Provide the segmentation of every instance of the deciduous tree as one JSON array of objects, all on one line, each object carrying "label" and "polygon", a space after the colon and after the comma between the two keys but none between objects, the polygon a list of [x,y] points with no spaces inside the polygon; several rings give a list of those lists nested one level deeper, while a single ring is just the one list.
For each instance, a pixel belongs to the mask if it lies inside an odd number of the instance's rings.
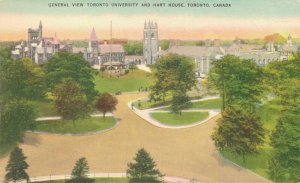
[{"label": "deciduous tree", "polygon": [[187,92],[191,90],[192,88],[196,86],[196,77],[194,72],[195,68],[194,62],[191,58],[184,56],[176,54],[168,54],[158,60],[155,66],[155,70],[154,74],[155,80],[155,84],[151,87],[150,100],[157,101],[161,100],[164,101],[167,95],[171,95],[173,100],[175,100],[171,103],[177,105],[172,107],[177,110],[182,109],[176,104],[178,104],[177,100],[184,101],[186,105],[190,99],[185,96],[187,96]]},{"label": "deciduous tree", "polygon": [[108,93],[104,93],[102,94],[101,94],[98,98],[96,102],[96,105],[95,105],[97,109],[103,113],[103,117],[105,121],[105,115],[107,112],[111,112],[116,109],[117,102],[118,104],[117,98],[112,95]]},{"label": "deciduous tree", "polygon": [[94,71],[89,64],[83,57],[83,56],[79,54],[75,54],[67,52],[58,52],[44,65],[46,84],[49,89],[52,90],[59,84],[63,82],[64,80],[69,79],[75,81],[86,95],[89,102],[92,102],[97,93],[94,87],[95,85],[93,81],[94,79]]},{"label": "deciduous tree", "polygon": [[75,120],[87,116],[89,111],[89,106],[86,97],[85,93],[81,90],[80,86],[75,82],[71,80],[67,80],[60,84],[55,88],[53,93],[54,99],[54,103],[57,113],[61,115],[63,119],[70,120],[74,121],[73,122],[73,126],[75,127]]},{"label": "deciduous tree", "polygon": [[229,107],[224,111],[222,113],[222,118],[217,121],[217,126],[214,131],[212,137],[214,141],[217,148],[221,150],[227,150],[242,156],[245,163],[245,155],[249,154],[253,154],[257,152],[257,147],[264,142],[264,137],[265,131],[259,118],[254,115],[256,114],[240,109],[234,109],[233,107]]}]

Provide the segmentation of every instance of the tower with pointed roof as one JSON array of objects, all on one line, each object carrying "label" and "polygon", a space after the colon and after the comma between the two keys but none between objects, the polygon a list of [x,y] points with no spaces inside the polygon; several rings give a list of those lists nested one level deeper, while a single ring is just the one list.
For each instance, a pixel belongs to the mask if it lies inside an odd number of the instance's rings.
[{"label": "tower with pointed roof", "polygon": [[92,62],[92,63],[96,63],[98,58],[99,48],[99,41],[94,28],[93,27],[91,34],[90,33],[89,48],[90,53],[89,57]]},{"label": "tower with pointed roof", "polygon": [[293,44],[293,43],[291,35],[288,35],[287,44],[288,46],[292,46]]},{"label": "tower with pointed roof", "polygon": [[159,46],[158,35],[158,27],[156,22],[151,21],[146,22],[145,20],[144,26],[144,30],[143,49],[143,55],[144,63],[147,64],[154,64],[156,61],[158,57]]},{"label": "tower with pointed roof", "polygon": [[34,57],[35,51],[37,47],[40,43],[42,40],[42,22],[40,21],[38,29],[34,29],[30,28],[28,30],[28,52],[29,50],[28,56],[32,59],[34,60]]}]

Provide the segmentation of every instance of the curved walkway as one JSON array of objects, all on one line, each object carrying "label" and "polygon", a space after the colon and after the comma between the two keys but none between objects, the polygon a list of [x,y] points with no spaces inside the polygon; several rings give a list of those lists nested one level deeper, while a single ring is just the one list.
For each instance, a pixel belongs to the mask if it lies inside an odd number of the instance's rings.
[{"label": "curved walkway", "polygon": [[[71,175],[50,175],[48,176],[32,177],[30,178],[30,182],[51,181],[52,180],[61,180],[70,179],[71,177]],[[88,176],[90,178],[124,178],[126,177],[126,173],[89,173]],[[177,177],[164,176],[164,181],[168,183],[191,183],[191,180],[186,179]],[[192,182],[195,183],[199,183],[201,182],[195,181]],[[23,182],[25,183],[25,181]]]},{"label": "curved walkway", "polygon": [[[131,104],[134,102],[138,101],[136,100],[133,101],[131,101],[127,104],[129,108],[139,116],[151,124],[158,127],[164,128],[175,129],[179,129],[190,128],[204,123],[209,121],[211,119],[216,116],[220,113],[220,110],[218,109],[194,109],[184,110],[181,112],[208,112],[209,114],[210,115],[206,118],[202,120],[191,124],[183,125],[170,125],[164,124],[159,121],[158,121],[151,117],[151,113],[154,112],[159,112],[166,113],[170,111],[162,110],[160,110],[165,108],[168,106],[162,106],[148,109],[142,110],[139,109],[135,107],[132,108]],[[210,97],[201,98],[203,99],[192,100],[192,102],[204,101],[207,100],[220,98],[217,96],[208,96]]]},{"label": "curved walkway", "polygon": [[[205,123],[191,128],[176,130],[161,128],[152,125],[147,122],[138,116],[128,108],[127,103],[135,99],[146,97],[147,93],[138,93],[134,94],[125,94],[117,96],[119,103],[114,114],[119,120],[120,124],[112,130],[104,133],[86,136],[62,136],[46,134],[25,133],[24,143],[20,145],[27,157],[27,161],[30,166],[28,170],[30,177],[35,177],[52,174],[53,175],[69,175],[79,157],[86,157],[88,161],[91,172],[126,172],[127,164],[132,161],[138,149],[145,148],[151,155],[156,162],[158,167],[161,172],[169,176],[181,177],[189,180],[195,179],[201,182],[219,182],[234,183],[241,182],[254,183],[269,182],[269,181],[246,169],[239,167],[221,157],[216,149],[210,136],[216,123],[217,116]],[[8,159],[8,155],[0,159],[0,180],[3,180],[5,173],[5,169]]]}]

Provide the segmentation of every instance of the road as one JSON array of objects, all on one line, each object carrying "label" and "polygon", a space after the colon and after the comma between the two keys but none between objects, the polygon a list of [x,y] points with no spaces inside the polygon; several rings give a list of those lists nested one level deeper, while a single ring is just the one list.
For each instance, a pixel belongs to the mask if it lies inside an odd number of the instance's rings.
[{"label": "road", "polygon": [[[147,93],[129,93],[118,96],[119,103],[114,114],[120,121],[120,125],[110,131],[100,134],[85,136],[70,136],[27,133],[24,142],[21,147],[28,158],[27,161],[30,166],[28,173],[33,177],[53,175],[61,175],[70,174],[76,160],[82,157],[86,157],[90,166],[90,173],[97,172],[126,172],[127,163],[131,161],[138,149],[144,147],[153,157],[162,173],[169,176],[180,177],[188,179],[195,179],[201,182],[268,182],[267,180],[222,158],[216,150],[210,136],[215,125],[215,121],[218,116],[205,123],[192,128],[182,129],[166,129],[154,126],[145,121],[134,113],[131,110],[127,105],[129,101],[139,98],[145,97]],[[8,158],[7,157],[0,159],[0,179],[3,179]]]}]

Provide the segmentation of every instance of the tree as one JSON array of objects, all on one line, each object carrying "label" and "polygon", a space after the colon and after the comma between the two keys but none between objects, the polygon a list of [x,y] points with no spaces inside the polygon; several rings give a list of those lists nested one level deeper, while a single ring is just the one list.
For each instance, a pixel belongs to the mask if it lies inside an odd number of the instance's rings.
[{"label": "tree", "polygon": [[26,101],[22,100],[14,100],[7,103],[6,103],[4,108],[2,109],[1,110],[0,131],[0,137],[1,143],[2,145],[10,143],[14,143],[22,140],[25,131],[31,129],[29,130],[34,130],[36,114],[32,106],[27,103]]},{"label": "tree", "polygon": [[160,46],[162,50],[167,50],[170,46],[170,41],[168,40],[161,40],[159,43]]},{"label": "tree", "polygon": [[71,176],[71,182],[74,183],[85,183],[89,181],[87,174],[88,174],[89,168],[87,160],[83,157],[78,160],[77,161],[72,171]]},{"label": "tree", "polygon": [[145,183],[143,182],[151,183],[162,182],[162,180],[161,180],[163,176],[158,169],[155,169],[156,165],[156,164],[147,151],[143,148],[139,150],[138,151],[135,158],[134,157],[135,162],[132,162],[128,164],[127,174],[130,183]]},{"label": "tree", "polygon": [[191,104],[189,97],[186,94],[180,92],[176,93],[173,97],[173,99],[171,105],[171,111],[175,113],[179,113],[180,115],[182,114],[181,111],[186,108],[187,108],[192,105]]},{"label": "tree", "polygon": [[22,149],[21,149],[18,147],[16,147],[10,154],[9,160],[7,165],[6,168],[7,173],[6,173],[5,177],[5,181],[11,182],[10,181],[15,182],[13,183],[23,180],[27,180],[25,181],[29,182],[29,177],[26,171],[27,168],[28,170],[29,165],[27,164],[26,159],[27,157],[24,156]]},{"label": "tree", "polygon": [[44,65],[46,85],[51,92],[56,86],[64,81],[64,80],[69,79],[75,81],[80,87],[87,97],[88,102],[92,102],[94,98],[97,94],[97,92],[94,87],[95,85],[93,81],[94,79],[94,71],[89,64],[83,57],[83,55],[66,52],[58,52]]},{"label": "tree", "polygon": [[124,48],[126,55],[142,55],[143,53],[143,43],[139,41],[131,41],[127,43],[124,46]]},{"label": "tree", "polygon": [[56,109],[57,113],[61,115],[63,119],[70,120],[74,121],[73,122],[73,126],[75,127],[75,120],[84,117],[88,115],[89,109],[88,103],[85,95],[77,83],[71,80],[66,80],[61,84],[56,87],[53,92],[55,109]]},{"label": "tree", "polygon": [[277,182],[300,182],[300,176],[299,174],[300,170],[300,131],[300,113],[295,114],[287,112],[285,112],[281,117],[271,137],[271,144],[274,148],[274,152],[269,163],[269,169],[270,175],[273,180]]},{"label": "tree", "polygon": [[227,105],[237,105],[241,107],[246,108],[252,111],[255,110],[256,104],[260,103],[264,90],[264,86],[262,80],[263,76],[263,72],[261,68],[257,64],[251,60],[242,60],[236,56],[230,55],[226,55],[220,60],[213,62],[213,66],[209,74],[209,80],[219,91],[221,95],[223,101],[223,105],[222,109],[225,110]]},{"label": "tree", "polygon": [[228,150],[239,155],[242,155],[243,159],[243,162],[245,162],[245,155],[249,154],[253,154],[257,152],[257,149],[259,145],[263,144],[264,140],[264,135],[265,131],[259,118],[254,115],[254,113],[244,110],[240,109],[236,109],[232,107],[228,107],[225,111],[222,112],[222,118],[217,121],[217,126],[214,131],[212,137],[216,146],[220,150]]},{"label": "tree", "polygon": [[20,99],[36,99],[44,97],[45,91],[43,83],[44,75],[40,67],[33,64],[29,58],[24,58],[20,61],[12,60],[6,60],[1,63],[0,76],[1,87],[0,90],[3,100]]},{"label": "tree", "polygon": [[[172,96],[173,104],[178,104],[175,100],[182,99],[186,99],[187,92],[191,90],[192,88],[196,86],[196,77],[194,72],[195,68],[194,61],[190,58],[182,55],[174,54],[168,54],[158,60],[155,66],[155,70],[154,74],[155,80],[155,84],[151,87],[150,100],[157,101],[161,101],[159,100],[165,101],[165,97],[169,94]],[[177,105],[172,107],[179,109]]]},{"label": "tree", "polygon": [[96,105],[95,105],[97,109],[103,113],[103,117],[105,121],[105,116],[106,112],[111,112],[116,109],[116,106],[118,102],[116,97],[115,97],[108,93],[105,93],[101,94],[98,98],[96,102]]}]

